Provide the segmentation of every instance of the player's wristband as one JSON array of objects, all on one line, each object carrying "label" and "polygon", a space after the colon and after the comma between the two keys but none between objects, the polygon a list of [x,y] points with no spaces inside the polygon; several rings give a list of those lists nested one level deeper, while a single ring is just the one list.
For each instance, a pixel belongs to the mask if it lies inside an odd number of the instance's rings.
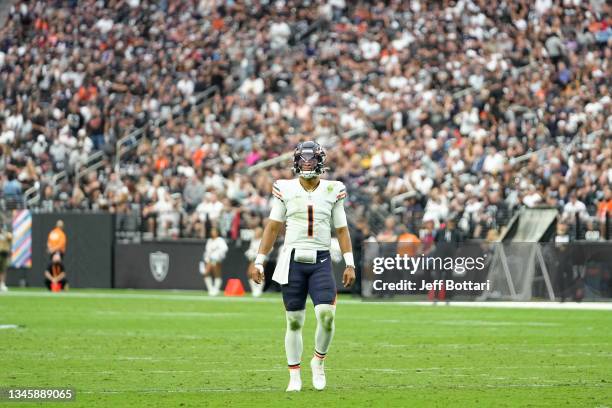
[{"label": "player's wristband", "polygon": [[348,252],[343,254],[344,259],[346,267],[350,267],[355,268],[353,253],[352,252]]},{"label": "player's wristband", "polygon": [[266,255],[258,253],[255,259],[254,264],[257,265],[263,265],[266,259]]}]

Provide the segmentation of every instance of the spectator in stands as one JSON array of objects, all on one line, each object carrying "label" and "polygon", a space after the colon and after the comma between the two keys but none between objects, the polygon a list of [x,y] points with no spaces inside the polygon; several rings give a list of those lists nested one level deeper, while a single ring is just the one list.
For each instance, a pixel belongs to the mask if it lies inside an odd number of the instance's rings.
[{"label": "spectator in stands", "polygon": [[183,192],[183,197],[187,206],[187,211],[193,211],[203,199],[205,194],[205,189],[203,184],[200,180],[198,176],[194,174],[194,175],[189,178],[185,185]]},{"label": "spectator in stands", "polygon": [[599,202],[597,208],[597,219],[603,224],[605,224],[607,217],[612,217],[612,189],[610,186],[606,186],[603,191],[603,197]]},{"label": "spectator in stands", "polygon": [[12,203],[13,206],[21,202],[23,198],[22,191],[22,186],[18,179],[13,171],[7,171],[5,177],[6,177],[3,184],[3,196],[7,203]]},{"label": "spectator in stands", "polygon": [[[103,150],[103,163],[118,163],[118,178],[132,177],[152,186],[139,204],[146,209],[154,202],[151,190],[165,188],[172,194],[185,189],[185,179],[195,172],[207,191],[226,195],[240,207],[242,226],[267,213],[271,179],[292,177],[289,164],[284,161],[244,174],[239,188],[231,187],[237,174],[279,156],[301,139],[316,137],[329,148],[330,177],[346,182],[351,208],[368,216],[376,233],[382,231],[388,215],[419,228],[424,216],[392,205],[392,197],[412,190],[419,193],[418,203],[438,222],[465,206],[489,208],[483,216],[463,216],[458,228],[482,239],[489,227],[499,228],[521,207],[551,202],[563,211],[573,191],[591,217],[596,211],[595,195],[612,181],[610,75],[610,5],[602,1],[564,2],[431,2],[423,1],[398,2],[382,7],[376,2],[308,2],[246,3],[240,0],[216,6],[209,2],[158,3],[145,0],[113,7],[103,2],[87,4],[59,3],[47,4],[18,1],[0,32],[0,139],[7,168],[23,172],[22,191],[37,184],[54,208],[113,209],[116,191],[105,187],[116,167],[103,165],[80,188],[86,197],[79,199],[75,169],[97,150]],[[188,213],[183,231],[198,234],[203,230],[202,220],[194,214],[198,194],[175,210]],[[79,34],[79,51],[74,53],[72,25],[87,25],[90,18],[98,22],[90,30]],[[202,103],[196,103],[198,93],[214,85],[220,90]],[[116,142],[141,127],[143,138],[130,139],[116,152]],[[499,206],[486,194],[490,183],[498,184]],[[67,169],[62,182],[54,182],[54,174]],[[156,213],[147,211],[150,222],[155,223]],[[53,195],[44,191],[51,184]]]},{"label": "spectator in stands", "polygon": [[589,217],[585,204],[581,201],[577,199],[577,195],[575,192],[571,192],[569,202],[564,205],[562,217],[566,222],[572,223],[576,222],[576,217],[578,217],[583,221],[587,220]]},{"label": "spectator in stands", "polygon": [[434,241],[437,243],[451,243],[455,244],[463,241],[464,239],[463,235],[457,226],[455,215],[451,215],[446,221],[443,227],[435,232]]},{"label": "spectator in stands", "polygon": [[427,215],[423,217],[423,222],[419,231],[419,237],[421,244],[422,249],[425,254],[429,253],[434,244],[435,231],[436,227],[436,220],[432,217]]},{"label": "spectator in stands", "polygon": [[430,192],[430,196],[425,207],[425,215],[431,217],[439,222],[443,220],[448,216],[449,210],[448,201],[443,191],[438,188],[434,187]]},{"label": "spectator in stands", "polygon": [[215,223],[219,220],[224,209],[224,205],[218,198],[216,193],[210,192],[204,195],[200,204],[196,208],[195,213],[201,222],[205,223],[206,222]]},{"label": "spectator in stands", "polygon": [[526,207],[531,208],[538,206],[542,204],[543,198],[541,194],[538,191],[535,185],[531,184],[528,188],[527,192],[523,198],[523,203]]},{"label": "spectator in stands", "polygon": [[393,243],[397,241],[396,226],[396,222],[395,218],[390,216],[385,221],[385,229],[376,236],[377,241],[382,243],[386,242],[389,243]]},{"label": "spectator in stands", "polygon": [[571,241],[571,238],[568,232],[568,226],[566,223],[559,221],[557,224],[555,237],[554,242],[559,243],[567,243]]},{"label": "spectator in stands", "polygon": [[397,240],[397,253],[401,256],[406,255],[411,256],[415,256],[419,254],[421,249],[420,246],[420,239],[414,234],[410,232],[407,227],[403,225],[399,225],[398,230],[399,234]]},{"label": "spectator in stands", "polygon": [[168,238],[175,235],[175,231],[178,227],[180,219],[180,213],[175,212],[175,200],[168,191],[162,188],[157,196],[157,201],[148,208],[157,216],[157,225],[156,236],[162,238]]}]

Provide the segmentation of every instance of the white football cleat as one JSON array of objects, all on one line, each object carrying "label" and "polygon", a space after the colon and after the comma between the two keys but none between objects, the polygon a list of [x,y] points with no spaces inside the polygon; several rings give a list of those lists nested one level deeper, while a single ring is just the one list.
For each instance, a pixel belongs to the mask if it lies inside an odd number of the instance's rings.
[{"label": "white football cleat", "polygon": [[0,283],[0,292],[8,292],[8,289],[4,282]]},{"label": "white football cleat", "polygon": [[289,370],[290,374],[290,379],[286,392],[297,392],[301,391],[302,385],[300,370],[299,368],[297,369],[291,369]]},{"label": "white football cleat", "polygon": [[313,387],[317,390],[323,390],[326,385],[326,379],[324,369],[324,360],[314,357],[311,361],[312,377],[312,381]]}]

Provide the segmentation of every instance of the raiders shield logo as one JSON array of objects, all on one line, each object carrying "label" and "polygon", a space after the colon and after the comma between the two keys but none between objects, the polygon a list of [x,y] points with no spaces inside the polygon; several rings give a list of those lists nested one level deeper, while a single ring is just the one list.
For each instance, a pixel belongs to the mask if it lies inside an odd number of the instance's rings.
[{"label": "raiders shield logo", "polygon": [[164,280],[167,275],[169,266],[169,255],[162,252],[159,251],[149,254],[150,268],[151,272],[156,281],[161,282]]}]

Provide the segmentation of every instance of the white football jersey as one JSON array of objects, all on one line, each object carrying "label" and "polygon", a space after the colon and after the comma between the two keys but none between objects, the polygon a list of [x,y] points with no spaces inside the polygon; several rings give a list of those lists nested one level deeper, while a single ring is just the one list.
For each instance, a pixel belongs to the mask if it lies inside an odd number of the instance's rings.
[{"label": "white football jersey", "polygon": [[286,223],[285,245],[293,248],[325,250],[330,250],[332,221],[335,229],[348,225],[344,209],[344,201],[346,197],[346,188],[342,182],[321,179],[319,184],[315,190],[307,193],[297,178],[289,180],[279,180],[274,183],[273,188],[272,208],[269,219]]}]

